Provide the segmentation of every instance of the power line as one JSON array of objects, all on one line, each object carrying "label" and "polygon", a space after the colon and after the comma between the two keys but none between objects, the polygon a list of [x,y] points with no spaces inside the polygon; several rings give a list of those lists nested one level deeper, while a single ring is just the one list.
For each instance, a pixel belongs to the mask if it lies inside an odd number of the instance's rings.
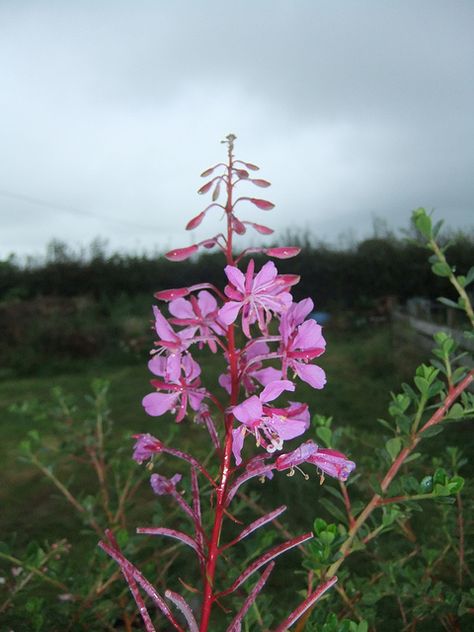
[{"label": "power line", "polygon": [[5,190],[0,190],[0,196],[25,202],[38,206],[41,206],[52,210],[70,213],[70,214],[88,217],[99,220],[112,223],[124,225],[128,227],[140,228],[144,230],[160,230],[157,226],[148,225],[110,217],[102,216],[92,212],[64,205],[59,205],[55,203],[31,196]]}]

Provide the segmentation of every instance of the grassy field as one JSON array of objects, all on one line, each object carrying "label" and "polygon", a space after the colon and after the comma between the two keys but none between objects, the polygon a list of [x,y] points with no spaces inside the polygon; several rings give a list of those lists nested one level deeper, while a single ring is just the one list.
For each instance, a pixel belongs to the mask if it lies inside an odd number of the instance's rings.
[{"label": "grassy field", "polygon": [[[26,538],[39,537],[46,532],[50,536],[60,537],[66,525],[68,531],[73,527],[60,511],[67,524],[57,523],[58,504],[63,502],[52,492],[50,483],[37,471],[18,461],[18,445],[32,429],[38,430],[46,441],[52,440],[54,431],[48,419],[34,421],[17,413],[10,412],[11,405],[30,400],[48,402],[53,386],[60,386],[64,391],[80,396],[88,394],[91,380],[98,377],[110,380],[110,402],[117,438],[129,436],[135,432],[148,432],[160,435],[171,421],[169,417],[149,418],[140,405],[141,399],[148,391],[149,373],[144,363],[125,366],[105,366],[53,376],[11,379],[0,382],[0,397],[2,421],[0,428],[0,458],[3,465],[0,498],[3,507],[0,518],[1,529],[4,534],[18,529]],[[334,425],[341,424],[368,431],[367,442],[371,445],[376,418],[385,415],[389,391],[398,388],[400,380],[409,377],[415,359],[404,358],[403,364],[397,361],[397,354],[388,328],[351,335],[327,332],[328,350],[320,362],[327,372],[328,382],[324,390],[315,391],[302,385],[298,398],[309,403],[311,412],[334,416]],[[208,355],[204,360],[203,373],[211,384],[219,372],[213,357]],[[184,440],[194,431],[184,423],[179,430]],[[25,517],[24,506],[30,507],[29,517]]]},{"label": "grassy field", "polygon": [[[104,364],[85,369],[40,377],[6,379],[0,382],[0,457],[2,465],[0,492],[0,540],[15,541],[19,554],[30,541],[56,540],[65,537],[73,544],[72,562],[81,565],[83,557],[95,549],[97,538],[93,533],[85,534],[74,511],[41,472],[20,460],[18,446],[31,430],[39,431],[45,444],[55,445],[60,441],[53,423],[47,416],[33,421],[31,417],[11,410],[12,405],[28,401],[47,404],[51,397],[51,389],[56,386],[83,399],[90,390],[90,382],[97,377],[110,381],[110,404],[114,427],[113,442],[121,452],[119,458],[130,460],[133,433],[149,432],[161,438],[166,437],[170,429],[176,429],[175,445],[201,456],[205,451],[202,428],[186,421],[178,428],[170,417],[152,418],[144,414],[140,401],[149,390],[145,356],[143,362],[120,366]],[[327,329],[328,351],[319,359],[327,374],[328,382],[322,392],[298,386],[297,399],[309,403],[311,413],[334,417],[333,427],[350,426],[357,440],[342,447],[352,459],[359,463],[363,475],[364,455],[370,454],[381,446],[384,431],[376,420],[385,417],[391,391],[398,392],[402,381],[411,381],[416,364],[429,359],[419,355],[418,351],[404,347],[395,339],[389,326],[361,330],[353,334]],[[292,507],[285,517],[285,524],[296,532],[311,529],[315,516],[328,517],[318,500],[325,493],[315,479],[311,482],[297,481],[280,476],[270,483],[260,487],[263,507],[275,507],[275,499]],[[462,444],[466,451],[472,453],[473,441],[461,427],[456,426],[430,441],[433,452],[444,449],[444,442]],[[220,368],[214,356],[207,354],[202,358],[203,374],[209,386],[216,381]],[[78,468],[72,486],[79,492],[91,485],[90,476]],[[143,492],[143,508],[150,518],[156,509],[156,501],[146,485]],[[273,581],[275,592],[283,590],[287,581],[285,565],[275,572]],[[288,557],[288,565],[301,564],[296,555]],[[70,471],[59,472],[67,481]]]}]

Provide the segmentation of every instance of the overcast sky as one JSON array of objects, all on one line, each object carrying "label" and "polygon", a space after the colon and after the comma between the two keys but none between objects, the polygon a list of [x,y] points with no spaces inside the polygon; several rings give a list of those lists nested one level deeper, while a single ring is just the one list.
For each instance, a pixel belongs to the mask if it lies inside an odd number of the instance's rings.
[{"label": "overcast sky", "polygon": [[206,201],[196,194],[200,171],[225,157],[220,140],[231,131],[237,135],[236,156],[261,165],[261,177],[273,181],[267,195],[277,206],[271,213],[242,207],[242,218],[264,223],[282,231],[287,227],[311,232],[318,239],[334,240],[344,233],[360,237],[370,233],[374,216],[385,218],[392,228],[407,227],[411,209],[423,205],[458,228],[474,225],[474,1],[255,0],[213,1],[172,0],[0,1],[0,257],[43,253],[51,238],[58,238],[78,247],[98,236],[108,239],[111,248],[137,251],[180,247],[219,231],[219,215],[210,216],[192,235],[184,232],[185,222],[201,210]]}]

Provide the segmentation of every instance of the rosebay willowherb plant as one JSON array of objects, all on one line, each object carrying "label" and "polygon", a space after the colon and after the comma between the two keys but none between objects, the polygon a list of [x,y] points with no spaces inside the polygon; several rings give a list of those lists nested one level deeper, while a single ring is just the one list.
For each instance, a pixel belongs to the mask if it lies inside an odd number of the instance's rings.
[{"label": "rosebay willowherb plant", "polygon": [[[269,478],[279,472],[291,473],[303,463],[313,464],[322,481],[325,473],[344,482],[356,465],[337,450],[321,448],[310,438],[291,451],[284,451],[286,441],[302,436],[310,428],[310,413],[306,404],[290,399],[285,403],[277,403],[281,395],[294,393],[296,377],[318,390],[325,385],[325,373],[313,361],[325,351],[325,343],[320,326],[309,316],[314,307],[310,298],[294,303],[290,290],[300,279],[296,275],[280,274],[271,260],[257,270],[252,258],[243,271],[238,267],[246,255],[259,252],[276,259],[286,259],[299,254],[299,247],[248,248],[237,255],[234,250],[234,236],[244,234],[249,227],[266,236],[274,231],[265,226],[240,219],[238,212],[245,202],[267,212],[275,206],[267,200],[237,194],[244,183],[266,189],[271,183],[249,176],[259,167],[233,158],[235,135],[226,137],[227,163],[220,163],[204,171],[202,176],[212,178],[198,190],[200,194],[211,192],[213,202],[187,224],[187,230],[196,228],[213,209],[224,213],[227,231],[192,246],[171,251],[165,256],[172,261],[184,261],[202,248],[219,247],[225,255],[227,284],[223,291],[208,283],[157,292],[156,298],[167,303],[170,316],[165,318],[160,308],[154,306],[155,328],[158,338],[148,367],[155,377],[151,382],[155,390],[144,398],[143,405],[149,415],[158,417],[170,411],[180,423],[190,414],[208,430],[218,465],[218,476],[211,476],[212,467],[199,461],[191,454],[165,444],[150,434],[138,435],[133,457],[137,462],[152,461],[159,455],[180,459],[188,465],[191,482],[190,502],[180,492],[181,473],[168,479],[157,471],[150,476],[151,487],[157,495],[169,495],[189,520],[192,530],[188,533],[163,526],[140,528],[139,533],[175,538],[194,551],[202,580],[198,612],[177,592],[165,588],[164,595],[123,555],[112,533],[99,545],[119,564],[148,631],[154,630],[151,611],[145,601],[161,612],[175,629],[197,631],[216,630],[216,604],[227,613],[226,631],[240,631],[244,617],[271,574],[277,557],[311,539],[314,533],[305,533],[273,547],[246,564],[234,581],[221,579],[216,572],[218,561],[230,566],[229,550],[255,531],[275,519],[286,510],[285,506],[278,507],[244,527],[238,536],[224,543],[221,538],[224,520],[233,519],[231,502],[241,486],[254,477]],[[194,352],[206,346],[213,352],[223,354],[227,366],[213,392],[200,384],[201,369]],[[283,632],[302,616],[338,579],[334,576],[319,585],[274,631]],[[256,582],[234,611],[225,598],[238,590],[256,571],[261,571]],[[204,497],[209,499],[209,510],[212,514],[211,528],[207,531],[202,510]],[[212,489],[209,497],[202,493],[202,481]],[[172,606],[182,613],[175,617]]]}]

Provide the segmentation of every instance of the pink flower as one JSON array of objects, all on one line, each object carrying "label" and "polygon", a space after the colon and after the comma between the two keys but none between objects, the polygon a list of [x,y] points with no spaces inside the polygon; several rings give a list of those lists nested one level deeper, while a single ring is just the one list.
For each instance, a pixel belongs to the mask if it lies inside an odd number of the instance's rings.
[{"label": "pink flower", "polygon": [[[192,336],[199,330],[200,339],[200,348],[205,340],[214,354],[217,349],[215,338],[215,334],[222,336],[226,333],[225,328],[218,322],[218,307],[216,299],[206,290],[199,292],[198,297],[192,296],[189,301],[184,298],[178,298],[170,302],[169,307],[170,312],[174,317],[170,322],[174,324],[191,326]],[[183,330],[179,333],[183,334],[187,330]]]},{"label": "pink flower", "polygon": [[150,477],[150,481],[153,491],[158,495],[175,495],[176,491],[176,485],[182,478],[182,474],[176,474],[170,479],[155,473]]},{"label": "pink flower", "polygon": [[309,416],[308,407],[303,404],[291,403],[288,408],[277,408],[266,405],[270,401],[275,400],[284,390],[293,391],[295,388],[293,383],[287,380],[279,380],[269,383],[258,396],[254,395],[232,409],[236,419],[241,422],[241,426],[233,430],[233,453],[238,466],[241,462],[241,452],[245,437],[249,432],[255,436],[257,444],[265,448],[267,452],[272,453],[282,448],[284,440],[288,440],[300,435],[309,427]]},{"label": "pink flower", "polygon": [[154,305],[153,309],[155,318],[155,330],[160,339],[155,345],[159,348],[154,352],[157,356],[165,354],[165,360],[163,364],[163,373],[159,374],[164,376],[166,380],[175,381],[179,378],[181,370],[181,356],[189,347],[194,341],[194,335],[197,328],[188,328],[176,333],[158,308]]},{"label": "pink flower", "polygon": [[[158,389],[172,391],[168,393],[162,393],[158,392],[149,394],[143,398],[142,403],[147,413],[152,416],[160,416],[169,411],[176,412],[176,421],[180,423],[186,414],[188,402],[193,410],[198,411],[202,401],[206,395],[206,390],[200,387],[200,381],[198,377],[201,371],[199,366],[189,355],[182,358],[181,365],[184,370],[184,376],[179,375],[178,379],[168,382],[164,382],[157,380],[152,380],[152,384]],[[149,368],[152,373],[159,376],[163,376],[166,369],[163,358],[156,356],[149,363]]]},{"label": "pink flower", "polygon": [[276,466],[277,470],[283,470],[294,467],[306,462],[315,465],[318,469],[327,474],[342,481],[346,480],[357,465],[348,459],[344,454],[331,449],[319,448],[317,444],[310,440],[302,444],[295,450],[289,453],[281,455],[276,459]]},{"label": "pink flower", "polygon": [[[262,341],[258,341],[254,343],[249,343],[249,346],[239,354],[239,379],[247,395],[256,391],[255,379],[264,387],[271,382],[281,378],[281,371],[271,367],[263,368],[262,361],[257,361],[248,366],[250,361],[258,357],[267,355],[270,351],[268,345]],[[228,372],[219,376],[219,383],[230,395],[231,391],[231,382],[230,373]]]},{"label": "pink flower", "polygon": [[324,353],[326,345],[325,339],[322,335],[322,328],[313,320],[304,320],[313,308],[313,301],[308,298],[297,303],[293,303],[286,313],[282,315],[280,323],[280,332],[282,340],[283,360],[283,376],[290,366],[301,379],[317,389],[323,388],[326,382],[326,376],[322,368],[308,362]]},{"label": "pink flower", "polygon": [[134,447],[133,458],[136,462],[141,464],[144,461],[151,458],[155,454],[160,453],[164,447],[161,441],[149,434],[143,434],[134,436],[137,440]]},{"label": "pink flower", "polygon": [[242,328],[246,336],[250,338],[249,326],[257,321],[262,332],[267,334],[267,328],[273,313],[279,314],[287,310],[291,304],[292,298],[288,290],[294,280],[278,274],[277,270],[273,262],[267,262],[254,277],[254,261],[250,260],[245,276],[237,267],[227,265],[224,271],[230,283],[225,289],[225,293],[231,299],[219,311],[219,316],[222,322],[228,325],[232,324],[236,319],[240,310],[242,310]]}]

